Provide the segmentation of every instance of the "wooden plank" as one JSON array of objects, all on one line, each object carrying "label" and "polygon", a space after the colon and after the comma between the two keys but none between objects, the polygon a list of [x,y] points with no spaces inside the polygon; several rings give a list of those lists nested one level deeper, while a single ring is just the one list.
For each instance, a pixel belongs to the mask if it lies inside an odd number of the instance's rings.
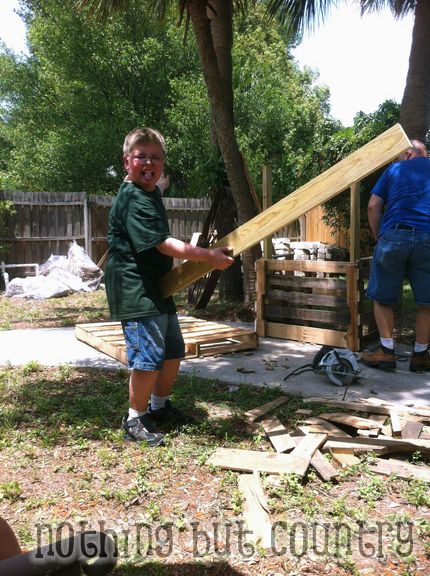
[{"label": "wooden plank", "polygon": [[339,477],[339,472],[322,453],[320,450],[316,450],[311,459],[310,464],[316,471],[321,477],[324,481],[331,482],[335,480]]},{"label": "wooden plank", "polygon": [[255,325],[257,334],[261,337],[265,337],[266,334],[264,314],[264,310],[266,287],[266,263],[267,261],[262,258],[256,261],[256,320]]},{"label": "wooden plank", "polygon": [[399,460],[391,459],[387,460],[378,458],[376,463],[369,466],[370,470],[376,473],[384,475],[389,475],[394,474],[400,478],[406,479],[413,478],[420,480],[425,481],[430,483],[430,467],[419,465],[419,466]]},{"label": "wooden plank", "polygon": [[332,307],[337,308],[342,307],[347,308],[345,297],[342,299],[335,295],[330,295],[314,293],[307,293],[295,291],[288,291],[277,289],[271,289],[267,292],[267,296],[270,301],[276,300],[285,302],[289,305],[314,306],[327,307]]},{"label": "wooden plank", "polygon": [[[272,272],[281,272],[284,274],[289,271],[293,276],[296,271],[307,273],[326,273],[339,275],[340,274],[345,275],[351,266],[356,266],[356,264],[340,261],[297,261],[285,260],[281,261],[277,260],[269,260],[265,262],[268,275]],[[321,282],[325,282],[323,278]]]},{"label": "wooden plank", "polygon": [[280,453],[295,449],[296,444],[284,426],[276,416],[273,415],[261,421],[261,425],[276,451]]},{"label": "wooden plank", "polygon": [[257,544],[268,550],[272,547],[272,527],[269,516],[267,500],[262,488],[260,477],[258,471],[251,474],[242,474],[238,480],[238,488],[244,499],[243,510],[244,519],[247,529],[247,536],[252,543]]},{"label": "wooden plank", "polygon": [[310,434],[305,436],[297,446],[293,450],[290,455],[294,458],[307,461],[310,463],[310,461],[316,450],[325,442],[327,438],[327,434]]},{"label": "wooden plank", "polygon": [[279,306],[268,303],[265,307],[265,317],[267,321],[281,322],[288,323],[287,321],[290,320],[305,322],[312,322],[320,324],[325,324],[329,325],[340,326],[346,330],[346,328],[350,321],[350,316],[349,311],[342,312],[341,310],[329,310],[315,309],[299,308],[292,306]]},{"label": "wooden plank", "polygon": [[[263,207],[263,211],[269,208],[272,204],[272,166],[265,164],[263,167],[262,192]],[[271,235],[265,238],[263,242],[263,255],[264,259],[271,259],[273,254],[273,248],[272,239]]]},{"label": "wooden plank", "polygon": [[330,422],[335,422],[349,426],[357,429],[361,428],[367,430],[376,428],[380,429],[381,425],[376,421],[365,418],[359,417],[351,414],[336,412],[338,413],[327,413],[319,414],[319,417]]},{"label": "wooden plank", "polygon": [[304,458],[297,458],[290,454],[270,453],[247,450],[222,448],[218,448],[207,461],[207,464],[233,470],[253,472],[256,471],[278,474],[283,474],[294,473],[300,476],[304,476],[309,465],[309,461]]},{"label": "wooden plank", "polygon": [[285,403],[289,400],[289,396],[282,396],[278,398],[265,404],[245,412],[245,417],[249,422],[253,422],[259,418],[264,415]]},{"label": "wooden plank", "polygon": [[369,413],[368,416],[368,418],[375,421],[382,426],[384,425],[387,419],[387,415],[383,414],[375,414]]},{"label": "wooden plank", "polygon": [[350,193],[350,261],[355,262],[360,256],[360,181],[351,184]]},{"label": "wooden plank", "polygon": [[398,411],[396,407],[392,407],[394,408],[390,408],[390,414],[389,412],[391,422],[392,436],[395,437],[401,437],[402,435],[402,429]]},{"label": "wooden plank", "polygon": [[[359,442],[364,445],[377,445],[383,447],[392,447],[399,448],[405,447],[414,450],[430,451],[430,441],[425,439],[418,438],[412,439],[404,439],[379,437],[379,438],[370,439],[364,438],[360,439]],[[340,444],[346,446],[357,441],[357,439],[352,437],[336,437],[335,440]],[[333,438],[329,436],[329,440],[330,442]]]},{"label": "wooden plank", "polygon": [[347,301],[350,314],[350,320],[347,335],[347,344],[350,349],[354,351],[359,350],[358,333],[358,310],[359,294],[357,290],[358,284],[358,272],[357,267],[352,267],[348,270],[347,277]]},{"label": "wooden plank", "polygon": [[349,452],[345,452],[341,450],[334,449],[330,449],[330,452],[334,460],[339,463],[342,467],[346,467],[359,464],[361,460]]},{"label": "wooden plank", "polygon": [[[308,183],[282,199],[258,215],[218,241],[214,246],[230,246],[232,250],[232,255],[236,256],[300,217],[313,208],[327,201],[346,189],[353,183],[360,180],[391,161],[408,148],[411,144],[401,126],[397,124],[345,158]],[[188,261],[175,268],[161,279],[161,291],[164,298],[183,289],[211,271],[212,267],[206,263]]]},{"label": "wooden plank", "polygon": [[[379,414],[383,414],[389,416],[392,404],[383,404],[379,405],[371,403],[361,402],[352,402],[336,400],[326,397],[311,397],[307,398],[303,398],[303,402],[308,403],[322,403],[328,405],[328,406],[339,407],[353,411]],[[415,415],[425,417],[430,417],[430,408],[424,407],[410,407],[398,404],[396,407],[399,415]]]},{"label": "wooden plank", "polygon": [[369,452],[382,453],[385,451],[385,447],[379,446],[375,444],[363,444],[361,440],[370,440],[367,438],[355,438],[355,442],[346,445],[338,440],[328,440],[322,449],[324,451],[322,452],[329,451],[334,454],[335,453],[351,454]]},{"label": "wooden plank", "polygon": [[401,438],[419,438],[421,433],[423,429],[423,423],[418,421],[407,420],[403,426],[401,433]]},{"label": "wooden plank", "polygon": [[[339,475],[338,471],[321,452],[318,448],[314,453],[310,461],[310,465],[314,468],[324,481],[332,481],[336,479]],[[305,434],[301,435],[297,435],[293,436],[292,437],[297,446],[303,441]]]},{"label": "wooden plank", "polygon": [[379,453],[400,452],[413,452],[418,451],[430,453],[430,441],[421,438],[404,440],[395,438],[381,437],[375,438],[347,438],[345,437],[329,438],[325,444],[323,449],[340,449],[346,452],[374,451]]},{"label": "wooden plank", "polygon": [[340,296],[346,296],[346,283],[344,279],[307,277],[281,275],[283,276],[276,275],[276,276],[267,275],[267,283],[269,287],[276,287],[301,289],[308,288],[315,290],[317,290],[317,293],[326,294],[330,293]]},{"label": "wooden plank", "polygon": [[318,417],[308,418],[309,419],[304,420],[306,426],[299,426],[300,431],[301,429],[305,434],[312,433],[322,433],[327,434],[331,437],[350,437],[350,434],[339,428],[330,422]]},{"label": "wooden plank", "polygon": [[315,342],[322,344],[330,345],[336,347],[346,347],[347,334],[343,331],[337,331],[329,329],[317,328],[305,326],[286,325],[281,323],[269,322],[265,322],[265,329],[266,337],[270,337],[279,338],[304,342]]}]

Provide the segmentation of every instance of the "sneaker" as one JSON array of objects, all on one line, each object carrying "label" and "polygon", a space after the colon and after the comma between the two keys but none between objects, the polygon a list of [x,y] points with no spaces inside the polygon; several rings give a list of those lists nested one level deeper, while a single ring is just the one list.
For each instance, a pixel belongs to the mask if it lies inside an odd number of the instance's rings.
[{"label": "sneaker", "polygon": [[194,418],[187,416],[181,411],[171,404],[170,398],[168,399],[164,407],[156,410],[152,410],[150,402],[149,404],[147,413],[154,422],[158,425],[181,425],[190,424],[194,422]]},{"label": "sneaker", "polygon": [[429,349],[422,352],[413,352],[410,361],[409,369],[414,372],[421,371],[430,371],[430,356]]},{"label": "sneaker", "polygon": [[150,417],[149,419],[146,413],[145,415],[128,420],[128,415],[124,416],[122,423],[122,426],[125,431],[125,436],[126,440],[139,441],[146,442],[151,447],[164,445],[164,436],[163,434],[151,431],[152,427]]},{"label": "sneaker", "polygon": [[361,355],[361,361],[366,365],[373,368],[378,368],[384,370],[395,370],[396,366],[396,358],[393,350],[391,350],[381,345],[376,351],[372,352],[363,352]]}]

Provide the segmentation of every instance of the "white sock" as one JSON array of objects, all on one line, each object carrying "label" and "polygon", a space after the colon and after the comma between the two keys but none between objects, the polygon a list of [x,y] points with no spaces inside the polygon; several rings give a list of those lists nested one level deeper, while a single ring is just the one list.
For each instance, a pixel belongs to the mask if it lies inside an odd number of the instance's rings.
[{"label": "white sock", "polygon": [[416,342],[415,343],[414,348],[414,352],[418,352],[417,353],[426,351],[428,347],[428,344],[423,344]]},{"label": "white sock", "polygon": [[137,418],[145,414],[147,412],[141,412],[134,409],[133,408],[129,408],[127,421],[129,421],[132,419]]},{"label": "white sock", "polygon": [[151,410],[158,410],[164,408],[167,400],[168,400],[169,396],[160,396],[153,394],[151,394],[150,405],[151,403]]},{"label": "white sock", "polygon": [[394,343],[393,338],[380,338],[380,341],[382,345],[386,348],[391,349],[389,350],[394,350]]}]

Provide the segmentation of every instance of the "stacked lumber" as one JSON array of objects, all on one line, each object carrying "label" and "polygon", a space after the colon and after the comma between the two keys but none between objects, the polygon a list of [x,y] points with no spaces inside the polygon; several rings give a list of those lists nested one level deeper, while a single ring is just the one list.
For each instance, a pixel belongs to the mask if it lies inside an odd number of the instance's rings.
[{"label": "stacked lumber", "polygon": [[[300,409],[296,411],[297,426],[290,432],[277,416],[269,413],[288,402],[289,396],[283,396],[245,413],[246,420],[252,425],[258,421],[271,443],[273,451],[260,451],[225,448],[217,448],[206,464],[246,473],[239,476],[239,489],[244,500],[244,518],[252,541],[268,549],[271,545],[271,522],[266,498],[259,474],[296,474],[304,479],[309,467],[313,468],[324,481],[336,481],[342,467],[360,464],[358,455],[371,452],[377,457],[368,468],[374,473],[387,476],[393,474],[400,478],[407,479],[413,478],[430,483],[430,466],[412,464],[401,459],[382,457],[391,454],[411,455],[416,452],[430,454],[430,406],[408,406],[371,399],[354,402],[339,401],[328,398],[310,398],[303,401],[321,404],[328,409],[334,409],[314,416],[312,410]],[[352,410],[355,414],[338,410]],[[326,458],[327,453],[331,455],[330,459]]]}]

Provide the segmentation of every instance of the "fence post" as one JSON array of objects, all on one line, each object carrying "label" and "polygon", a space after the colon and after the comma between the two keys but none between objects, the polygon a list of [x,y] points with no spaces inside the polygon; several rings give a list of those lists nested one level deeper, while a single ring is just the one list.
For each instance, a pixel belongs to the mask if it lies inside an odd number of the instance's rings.
[{"label": "fence post", "polygon": [[84,201],[83,205],[84,213],[84,235],[85,249],[90,259],[92,259],[92,237],[91,214],[91,202],[89,198],[87,193],[84,193]]}]

